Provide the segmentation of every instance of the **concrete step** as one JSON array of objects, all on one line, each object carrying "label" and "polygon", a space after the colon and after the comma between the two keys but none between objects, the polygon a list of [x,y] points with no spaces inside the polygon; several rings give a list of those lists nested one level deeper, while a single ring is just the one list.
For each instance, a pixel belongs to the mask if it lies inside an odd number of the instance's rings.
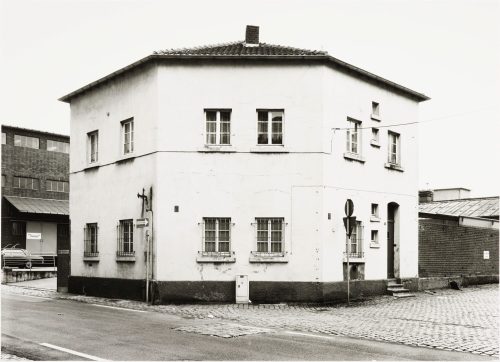
[{"label": "concrete step", "polygon": [[405,298],[410,297],[414,297],[416,296],[412,293],[408,292],[404,292],[400,293],[393,293],[393,296],[397,298]]},{"label": "concrete step", "polygon": [[394,292],[404,291],[408,291],[409,290],[405,288],[401,285],[402,286],[389,286],[387,289],[387,291]]}]

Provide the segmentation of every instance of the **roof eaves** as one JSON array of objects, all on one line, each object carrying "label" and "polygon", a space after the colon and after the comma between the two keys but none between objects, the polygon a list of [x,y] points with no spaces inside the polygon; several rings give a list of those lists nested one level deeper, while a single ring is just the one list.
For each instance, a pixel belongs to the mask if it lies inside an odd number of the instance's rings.
[{"label": "roof eaves", "polygon": [[5,124],[2,124],[1,127],[4,128],[8,128],[14,130],[18,130],[30,132],[39,133],[44,135],[53,136],[64,138],[67,138],[69,142],[69,140],[70,136],[68,135],[51,132],[43,131],[35,129],[19,127]]}]

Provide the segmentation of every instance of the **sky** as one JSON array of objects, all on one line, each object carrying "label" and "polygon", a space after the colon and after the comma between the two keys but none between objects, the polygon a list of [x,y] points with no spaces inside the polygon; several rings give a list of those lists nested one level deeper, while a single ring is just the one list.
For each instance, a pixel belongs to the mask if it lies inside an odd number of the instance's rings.
[{"label": "sky", "polygon": [[419,188],[424,189],[463,187],[471,189],[473,197],[499,195],[500,138],[500,2],[489,0],[362,0],[336,1],[302,0],[205,1],[113,0],[0,0],[0,120],[3,124],[69,134],[70,113],[68,104],[56,100],[62,96],[160,49],[186,47],[243,40],[246,24],[259,25],[261,42],[327,51],[332,56],[430,96],[431,100],[420,104],[419,145]]}]

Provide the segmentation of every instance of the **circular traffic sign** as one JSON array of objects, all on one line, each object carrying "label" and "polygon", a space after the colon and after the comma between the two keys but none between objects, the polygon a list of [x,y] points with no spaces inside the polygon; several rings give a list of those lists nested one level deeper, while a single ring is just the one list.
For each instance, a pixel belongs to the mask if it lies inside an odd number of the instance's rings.
[{"label": "circular traffic sign", "polygon": [[347,217],[348,217],[352,216],[354,209],[354,205],[351,199],[347,199],[346,203],[345,204],[345,213]]}]

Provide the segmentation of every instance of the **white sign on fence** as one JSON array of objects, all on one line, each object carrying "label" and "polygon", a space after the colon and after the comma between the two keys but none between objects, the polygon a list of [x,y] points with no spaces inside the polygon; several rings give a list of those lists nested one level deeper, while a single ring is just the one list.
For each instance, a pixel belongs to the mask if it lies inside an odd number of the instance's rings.
[{"label": "white sign on fence", "polygon": [[40,233],[27,233],[27,239],[36,240],[41,240],[42,238],[42,234]]},{"label": "white sign on fence", "polygon": [[490,259],[489,251],[483,251],[483,259]]}]

